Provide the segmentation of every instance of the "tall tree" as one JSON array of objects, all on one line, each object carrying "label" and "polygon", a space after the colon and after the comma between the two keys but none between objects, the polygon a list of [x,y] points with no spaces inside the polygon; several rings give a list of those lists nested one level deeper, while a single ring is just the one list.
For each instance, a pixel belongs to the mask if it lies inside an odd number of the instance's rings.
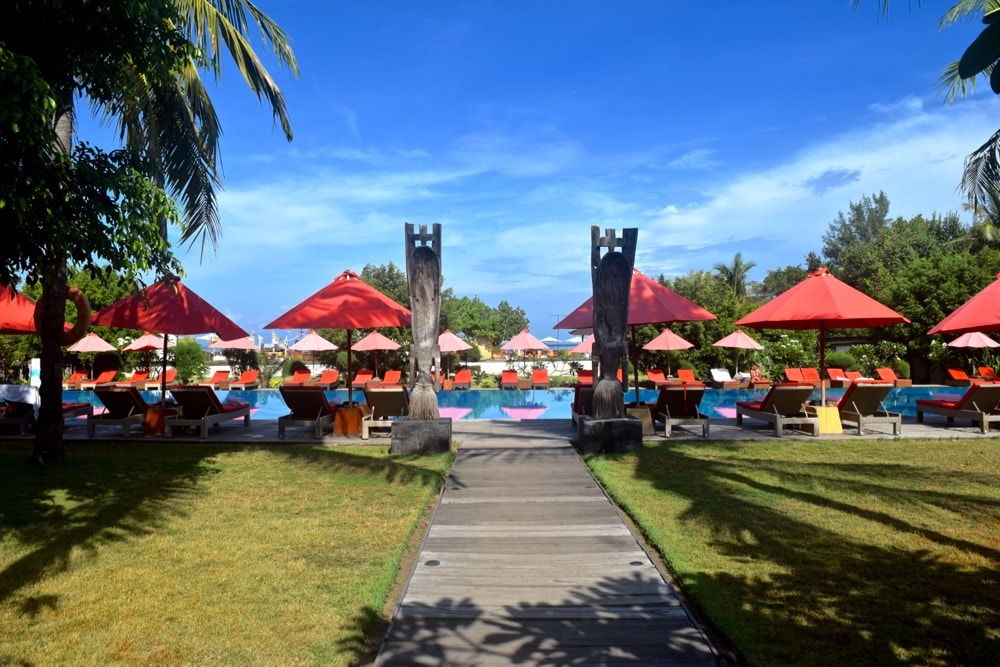
[{"label": "tall tree", "polygon": [[752,262],[744,262],[741,252],[737,252],[731,264],[727,265],[722,263],[717,263],[713,268],[717,275],[730,287],[737,298],[742,299],[746,297],[747,289],[747,279],[750,270],[756,267],[756,263]]},{"label": "tall tree", "polygon": [[[24,90],[34,95],[30,117],[48,122],[27,133],[16,120],[0,130],[7,141],[30,149],[6,154],[3,170],[16,172],[17,181],[3,180],[0,202],[17,202],[17,206],[1,207],[14,239],[0,265],[0,279],[10,280],[16,272],[43,284],[39,328],[42,339],[42,402],[34,458],[61,455],[61,348],[67,259],[89,266],[102,259],[131,277],[150,270],[158,274],[180,270],[170,253],[162,229],[178,216],[164,189],[185,199],[184,240],[205,234],[214,244],[218,238],[213,186],[218,131],[213,110],[193,64],[210,64],[219,75],[221,45],[225,45],[255,92],[269,99],[289,138],[290,134],[281,94],[245,41],[249,13],[282,61],[294,63],[286,38],[255,6],[241,0],[64,0],[56,12],[48,1],[14,0],[0,29],[2,80],[13,95],[3,97],[9,108],[21,108]],[[127,150],[108,155],[84,145],[73,149],[74,99],[80,94],[109,117],[120,119]],[[31,192],[21,193],[13,183],[30,185]],[[20,159],[33,150],[36,158]],[[70,213],[50,204],[50,198]]]},{"label": "tall tree", "polygon": [[860,201],[850,203],[848,216],[838,211],[837,219],[829,225],[827,232],[823,236],[823,254],[828,262],[828,268],[847,283],[865,291],[864,285],[867,279],[877,268],[876,250],[874,243],[888,228],[889,201],[884,192],[869,197],[864,195]]}]

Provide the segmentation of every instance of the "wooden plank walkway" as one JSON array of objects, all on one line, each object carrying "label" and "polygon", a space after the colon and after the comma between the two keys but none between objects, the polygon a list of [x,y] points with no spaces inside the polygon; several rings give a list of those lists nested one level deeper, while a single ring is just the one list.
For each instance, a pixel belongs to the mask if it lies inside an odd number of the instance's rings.
[{"label": "wooden plank walkway", "polygon": [[623,664],[716,665],[714,648],[645,553],[568,442],[567,425],[518,422],[481,422],[455,429],[461,448],[377,660],[376,665],[505,664]]}]

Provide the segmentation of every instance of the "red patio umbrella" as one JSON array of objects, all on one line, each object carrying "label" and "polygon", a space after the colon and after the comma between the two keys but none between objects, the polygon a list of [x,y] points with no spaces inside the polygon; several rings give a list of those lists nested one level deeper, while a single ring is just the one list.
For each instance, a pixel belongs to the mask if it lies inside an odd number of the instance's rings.
[{"label": "red patio umbrella", "polygon": [[316,333],[316,331],[311,329],[308,333],[287,349],[304,352],[310,351],[312,352],[325,351],[329,351],[339,349],[335,344]]},{"label": "red patio umbrella", "polygon": [[939,334],[958,334],[976,331],[1000,331],[1000,274],[997,274],[995,280],[969,299],[928,331],[928,335]]},{"label": "red patio umbrella", "polygon": [[[763,346],[740,329],[737,330],[712,344],[714,346],[738,349],[762,350]],[[736,364],[735,368],[738,375],[739,356],[737,351]]]},{"label": "red patio umbrella", "polygon": [[27,334],[36,333],[34,322],[35,302],[10,287],[6,285],[0,285],[0,334]]},{"label": "red patio umbrella", "polygon": [[218,340],[208,346],[211,349],[228,349],[245,350],[249,351],[259,349],[252,336],[247,336],[229,340]]},{"label": "red patio umbrella", "polygon": [[89,332],[88,334],[72,345],[67,348],[68,351],[79,353],[96,353],[114,351],[115,347],[93,332]]},{"label": "red patio umbrella", "polygon": [[[763,329],[818,330],[820,335],[819,342],[820,370],[821,377],[825,370],[825,334],[828,329],[847,328],[865,328],[910,322],[907,318],[836,278],[824,267],[810,274],[802,281],[736,322],[737,325]],[[825,402],[825,384],[821,383],[821,392]]]},{"label": "red patio umbrella", "polygon": [[594,334],[587,334],[581,341],[569,350],[570,353],[591,354],[594,341]]},{"label": "red patio umbrella", "polygon": [[[382,327],[405,327],[411,324],[411,311],[362,281],[355,272],[348,270],[338,276],[334,281],[264,327],[268,329],[323,328],[338,328],[347,330],[348,379],[352,377],[351,358],[351,336],[354,329],[370,329]],[[353,390],[348,382],[349,404],[353,399]]]},{"label": "red patio umbrella", "polygon": [[173,347],[175,344],[169,341],[169,337],[162,337],[145,331],[143,335],[133,341],[122,349],[123,352],[147,352],[159,350],[159,349]]},{"label": "red patio umbrella", "polygon": [[[638,355],[638,349],[635,339],[635,327],[644,324],[668,324],[677,322],[717,320],[715,315],[637,270],[633,269],[629,300],[628,324],[631,329],[631,347]],[[566,317],[555,325],[554,329],[580,329],[593,327],[593,296]],[[635,403],[639,404],[638,373],[638,364],[633,360],[635,395]]]},{"label": "red patio umbrella", "polygon": [[[93,315],[92,325],[116,327],[166,334],[191,335],[213,332],[226,340],[250,336],[247,332],[182,283],[176,275],[167,277],[105,308]],[[166,400],[166,381],[168,336],[163,337],[162,400]]]},{"label": "red patio umbrella", "polygon": [[353,346],[356,351],[374,351],[374,375],[378,378],[377,367],[377,350],[395,350],[400,348],[400,344],[374,330]]},{"label": "red patio umbrella", "polygon": [[[470,344],[449,330],[446,330],[438,336],[439,351],[443,353],[452,353],[467,350],[473,348]],[[451,369],[446,369],[446,374],[447,372]]]},{"label": "red patio umbrella", "polygon": [[693,344],[674,333],[668,326],[662,332],[643,347],[643,349],[652,350],[667,351],[667,373],[671,374],[669,352],[673,350],[679,350],[688,349],[694,346]]}]

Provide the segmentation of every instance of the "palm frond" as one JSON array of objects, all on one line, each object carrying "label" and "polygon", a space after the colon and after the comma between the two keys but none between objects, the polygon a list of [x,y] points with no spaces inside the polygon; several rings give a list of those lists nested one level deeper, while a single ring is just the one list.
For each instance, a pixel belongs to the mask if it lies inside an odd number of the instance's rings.
[{"label": "palm frond", "polygon": [[1000,189],[1000,131],[996,131],[986,142],[966,157],[960,188],[964,195],[977,206],[989,201],[992,193]]}]

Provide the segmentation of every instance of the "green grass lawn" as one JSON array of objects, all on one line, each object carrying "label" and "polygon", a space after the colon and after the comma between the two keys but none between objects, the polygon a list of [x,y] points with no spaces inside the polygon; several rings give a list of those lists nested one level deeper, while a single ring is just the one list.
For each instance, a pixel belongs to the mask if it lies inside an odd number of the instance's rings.
[{"label": "green grass lawn", "polygon": [[409,540],[443,481],[452,456],[389,457],[385,447],[337,447],[286,445],[252,447],[140,442],[70,442],[67,460],[43,467],[26,465],[32,443],[0,441],[0,664],[63,665],[347,665],[367,656],[384,634],[388,617],[384,608]]},{"label": "green grass lawn", "polygon": [[995,438],[955,440],[895,440],[696,442],[647,444],[639,455],[589,456],[588,463],[611,494],[627,510],[662,555],[690,598],[751,665],[1000,665],[1000,440]]}]

